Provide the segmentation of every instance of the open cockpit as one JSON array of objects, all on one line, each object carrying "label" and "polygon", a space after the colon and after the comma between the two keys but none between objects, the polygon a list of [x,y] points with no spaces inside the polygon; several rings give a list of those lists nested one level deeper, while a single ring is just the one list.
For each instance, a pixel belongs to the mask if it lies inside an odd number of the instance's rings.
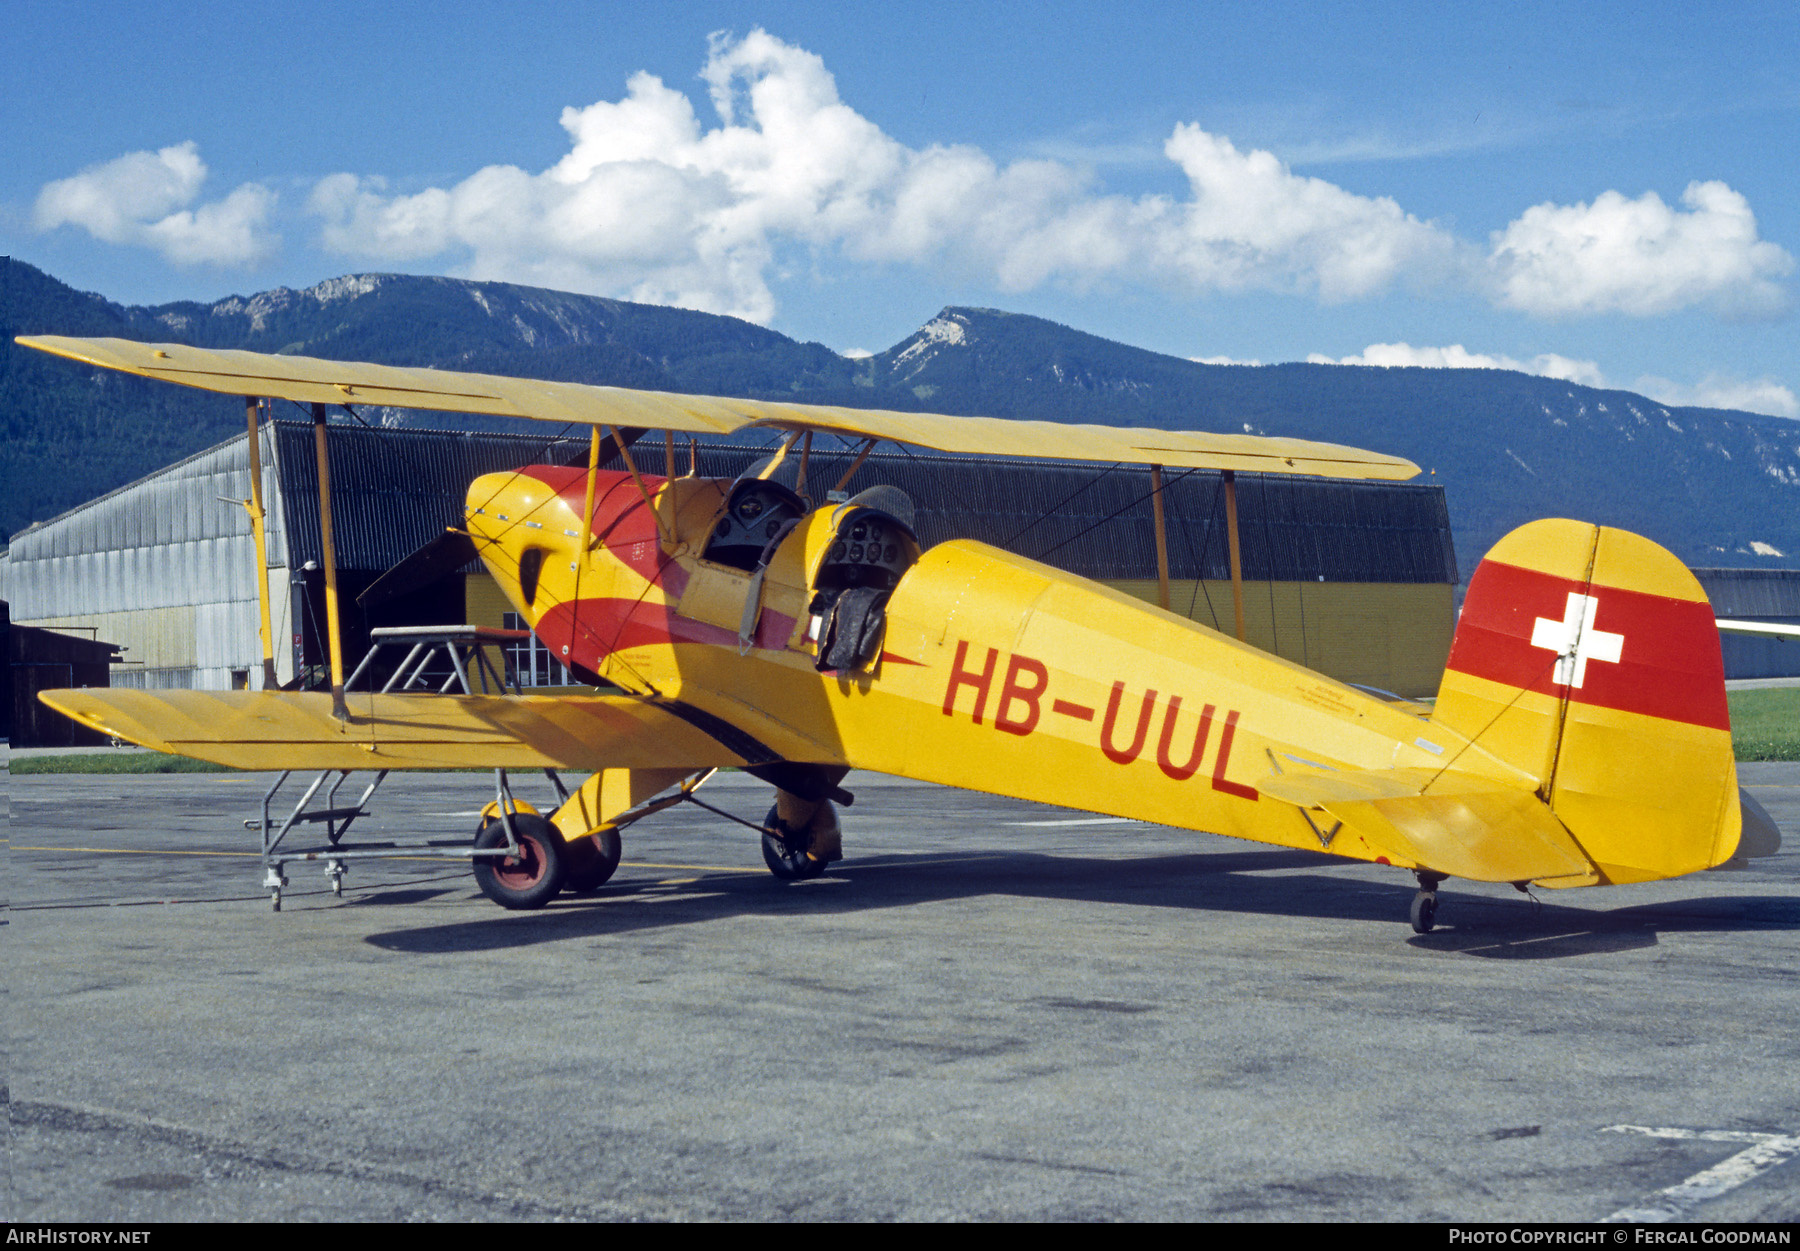
[{"label": "open cockpit", "polygon": [[894,486],[878,485],[867,489],[830,512],[831,537],[811,579],[807,635],[816,645],[815,666],[821,671],[864,669],[879,653],[887,600],[907,570],[918,560],[921,550],[914,528],[915,509],[911,498]]}]

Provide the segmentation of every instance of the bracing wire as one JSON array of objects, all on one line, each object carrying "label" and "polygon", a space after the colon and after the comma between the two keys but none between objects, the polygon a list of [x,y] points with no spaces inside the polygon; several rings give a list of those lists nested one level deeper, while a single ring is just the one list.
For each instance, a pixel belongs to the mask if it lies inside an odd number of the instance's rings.
[{"label": "bracing wire", "polygon": [[[1546,677],[1563,658],[1561,654],[1555,654],[1549,661],[1528,683],[1518,689],[1510,700],[1475,734],[1467,738],[1465,742],[1432,776],[1421,789],[1421,795],[1446,772],[1496,724],[1500,717],[1513,708],[1521,698]],[[1554,765],[1550,773],[1554,777]]]},{"label": "bracing wire", "polygon": [[[1064,539],[1035,558],[1041,561],[1047,561],[1050,555],[1087,534],[1149,500],[1157,493],[1153,489],[1138,496],[1108,515],[1096,521]],[[1198,469],[1188,469],[1163,484],[1161,489],[1166,492],[1169,487],[1196,473]]]},{"label": "bracing wire", "polygon": [[1266,476],[1259,476],[1259,502],[1264,522],[1265,534],[1264,570],[1271,613],[1271,652],[1279,655],[1279,639],[1274,584],[1275,560],[1272,534],[1271,511],[1268,496],[1268,480]]},{"label": "bracing wire", "polygon": [[1054,515],[1113,471],[1119,469],[1123,462],[1115,462],[1079,485],[1074,491],[1035,518],[1006,539],[999,545],[1008,549],[1025,534],[1049,517]]},{"label": "bracing wire", "polygon": [[[1200,551],[1195,560],[1196,577],[1194,590],[1191,594],[1187,616],[1192,621],[1198,598],[1204,594],[1215,631],[1221,628],[1216,608],[1210,600],[1210,593],[1206,588],[1206,570],[1205,561],[1214,529],[1213,518],[1216,512],[1223,479],[1221,475],[1214,478],[1214,490],[1207,514],[1207,523]],[[1194,557],[1193,546],[1187,516],[1184,511],[1181,521],[1184,541],[1187,545],[1190,557]]]}]

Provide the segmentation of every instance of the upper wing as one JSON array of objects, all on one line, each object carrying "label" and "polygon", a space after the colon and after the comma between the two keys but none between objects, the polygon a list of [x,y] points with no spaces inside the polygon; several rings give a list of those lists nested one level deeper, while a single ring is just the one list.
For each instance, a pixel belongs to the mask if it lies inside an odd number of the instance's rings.
[{"label": "upper wing", "polygon": [[423,368],[411,368],[232,350],[212,350],[172,344],[149,344],[113,338],[76,338],[60,336],[18,336],[19,344],[93,365],[226,394],[283,398],[303,403],[348,403],[529,418],[567,423],[615,425],[721,434],[744,427],[756,418],[729,407],[747,402]]},{"label": "upper wing", "polygon": [[247,770],[336,769],[559,768],[592,772],[607,768],[714,767],[752,763],[666,708],[639,699],[617,696],[459,696],[428,694],[352,694],[350,720],[334,720],[329,695],[318,693],[182,691],[144,691],[115,688],[40,692],[42,701],[91,729],[156,749]]},{"label": "upper wing", "polygon": [[1419,467],[1403,459],[1338,445],[1290,439],[903,412],[699,396],[428,369],[420,369],[102,338],[19,336],[22,345],[94,365],[222,393],[334,404],[351,403],[520,417],[559,422],[724,434],[747,427],[809,430],[896,441],[948,452],[1134,463],[1350,478],[1406,479],[1417,475]]},{"label": "upper wing", "polygon": [[1423,868],[1470,880],[1501,882],[1541,881],[1553,885],[1583,885],[1597,880],[1589,858],[1543,802],[1532,792],[1507,787],[1491,779],[1449,771],[1402,767],[1388,770],[1288,773],[1257,782],[1262,795],[1324,812],[1346,824],[1371,843]]},{"label": "upper wing", "polygon": [[1345,446],[1294,439],[992,418],[729,400],[759,410],[756,426],[793,430],[808,429],[887,440],[956,453],[1117,462],[1347,478],[1409,479],[1419,473],[1418,467],[1407,460]]}]

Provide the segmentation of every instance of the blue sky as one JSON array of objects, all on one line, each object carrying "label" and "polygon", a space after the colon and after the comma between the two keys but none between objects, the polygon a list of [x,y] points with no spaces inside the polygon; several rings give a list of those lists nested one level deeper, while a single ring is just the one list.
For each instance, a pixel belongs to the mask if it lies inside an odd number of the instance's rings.
[{"label": "blue sky", "polygon": [[1502,364],[1655,395],[1799,417],[1800,7],[1789,3],[1551,5],[1099,4],[316,4],[285,13],[246,4],[55,4],[10,0],[0,50],[0,250],[124,303],[203,299],[378,269],[495,278],[736,313],[843,351],[884,349],[950,303],[1025,311],[1158,351],[1202,359]]}]

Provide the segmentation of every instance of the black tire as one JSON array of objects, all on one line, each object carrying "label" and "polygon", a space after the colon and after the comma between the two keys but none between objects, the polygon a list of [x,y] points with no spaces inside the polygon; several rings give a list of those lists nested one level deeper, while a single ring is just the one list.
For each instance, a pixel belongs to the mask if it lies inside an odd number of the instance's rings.
[{"label": "black tire", "polygon": [[617,829],[609,829],[585,838],[565,843],[563,848],[567,862],[563,889],[572,894],[580,895],[595,892],[615,874],[622,855],[622,841]]},{"label": "black tire", "polygon": [[[474,861],[474,875],[478,886],[492,901],[509,910],[528,910],[542,907],[556,895],[564,883],[567,866],[560,834],[541,816],[514,813],[512,821],[521,854],[509,860],[485,856]],[[508,845],[504,822],[497,817],[486,824],[475,838],[476,849],[504,848]]]},{"label": "black tire", "polygon": [[1435,893],[1418,892],[1412,902],[1410,913],[1412,927],[1416,933],[1423,934],[1431,932],[1434,927],[1437,907],[1437,901]]},{"label": "black tire", "polygon": [[777,807],[772,806],[765,818],[761,852],[772,875],[783,881],[803,881],[818,877],[824,872],[826,864],[807,855],[811,842],[810,831],[789,832],[779,820]]}]

